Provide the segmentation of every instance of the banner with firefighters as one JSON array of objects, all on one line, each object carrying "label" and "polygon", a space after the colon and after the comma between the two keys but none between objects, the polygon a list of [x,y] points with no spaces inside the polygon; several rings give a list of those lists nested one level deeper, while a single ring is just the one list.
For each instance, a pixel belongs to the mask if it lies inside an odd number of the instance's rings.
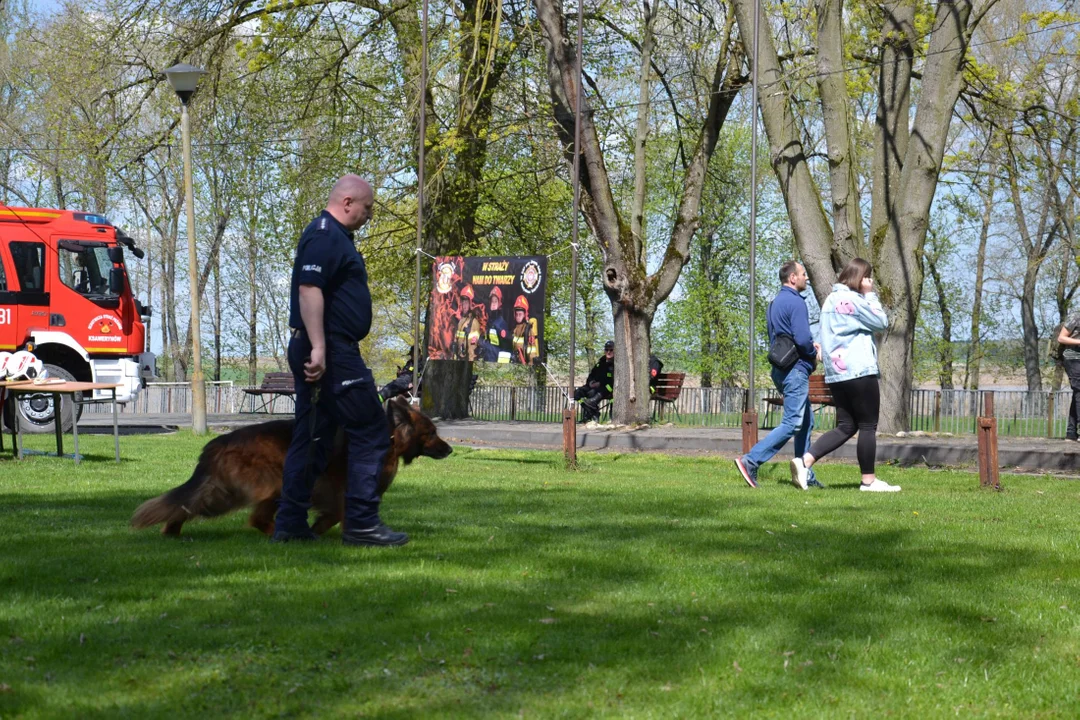
[{"label": "banner with firefighters", "polygon": [[428,339],[429,357],[433,359],[463,359],[473,361],[522,364],[537,364],[544,361],[543,331],[548,258],[540,256],[485,257],[437,257],[432,267],[434,273]]}]

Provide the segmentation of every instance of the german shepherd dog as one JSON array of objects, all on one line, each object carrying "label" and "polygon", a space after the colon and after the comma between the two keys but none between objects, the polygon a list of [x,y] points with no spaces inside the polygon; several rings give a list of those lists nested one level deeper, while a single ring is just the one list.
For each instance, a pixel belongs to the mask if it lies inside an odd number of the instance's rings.
[{"label": "german shepherd dog", "polygon": [[[293,434],[294,420],[278,420],[241,428],[212,440],[204,447],[191,478],[182,485],[142,504],[134,513],[130,524],[137,529],[164,523],[162,535],[178,537],[184,523],[197,517],[217,517],[254,504],[248,524],[269,536],[274,533],[274,518],[281,492],[284,461]],[[401,397],[388,402],[387,413],[391,445],[378,480],[378,492],[380,496],[390,487],[401,459],[408,464],[421,455],[441,460],[451,454],[452,448],[438,436],[435,423]],[[338,431],[328,471],[315,482],[312,501],[318,515],[312,530],[320,536],[343,519],[346,478],[346,449],[343,431]]]}]

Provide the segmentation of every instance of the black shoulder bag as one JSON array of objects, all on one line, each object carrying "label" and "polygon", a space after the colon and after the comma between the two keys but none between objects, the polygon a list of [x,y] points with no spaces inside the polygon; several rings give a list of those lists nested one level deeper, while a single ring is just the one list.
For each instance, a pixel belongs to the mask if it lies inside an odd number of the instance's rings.
[{"label": "black shoulder bag", "polygon": [[[799,360],[799,356],[795,341],[791,335],[783,333],[777,333],[772,340],[767,358],[773,366],[782,371],[790,370]],[[767,316],[771,309],[771,301],[767,309]]]}]

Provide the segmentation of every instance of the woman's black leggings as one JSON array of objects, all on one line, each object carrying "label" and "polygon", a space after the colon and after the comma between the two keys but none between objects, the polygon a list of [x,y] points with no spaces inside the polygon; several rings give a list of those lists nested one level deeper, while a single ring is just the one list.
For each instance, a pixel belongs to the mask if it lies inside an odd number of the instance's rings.
[{"label": "woman's black leggings", "polygon": [[879,379],[877,375],[873,375],[828,385],[836,406],[837,427],[818,437],[809,450],[815,461],[833,452],[858,432],[857,455],[861,473],[867,475],[875,473],[876,435],[880,402]]}]

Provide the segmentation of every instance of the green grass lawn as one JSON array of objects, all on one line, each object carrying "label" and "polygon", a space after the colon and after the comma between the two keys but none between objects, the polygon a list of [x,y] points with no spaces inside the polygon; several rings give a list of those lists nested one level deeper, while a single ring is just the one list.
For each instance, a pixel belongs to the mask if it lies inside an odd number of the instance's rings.
[{"label": "green grass lawn", "polygon": [[[757,492],[742,484],[729,459],[646,455],[583,455],[581,472],[564,472],[557,453],[459,450],[444,462],[421,460],[402,471],[383,508],[389,525],[410,532],[412,543],[401,549],[345,549],[336,529],[317,544],[276,546],[246,527],[244,514],[187,526],[180,542],[127,527],[138,503],[187,479],[201,442],[189,435],[122,438],[123,465],[112,464],[110,436],[82,437],[89,459],[79,467],[58,458],[0,459],[0,717],[425,717],[429,716],[624,717],[1076,717],[1080,712],[1080,565],[1077,561],[1080,484],[1068,479],[1006,476],[1002,494],[979,490],[975,474],[882,468],[882,478],[905,487],[897,496],[858,493],[857,467],[824,463],[817,469],[828,490],[799,492],[788,483],[786,465],[767,466]],[[46,449],[52,438],[34,438],[31,444]]]}]

